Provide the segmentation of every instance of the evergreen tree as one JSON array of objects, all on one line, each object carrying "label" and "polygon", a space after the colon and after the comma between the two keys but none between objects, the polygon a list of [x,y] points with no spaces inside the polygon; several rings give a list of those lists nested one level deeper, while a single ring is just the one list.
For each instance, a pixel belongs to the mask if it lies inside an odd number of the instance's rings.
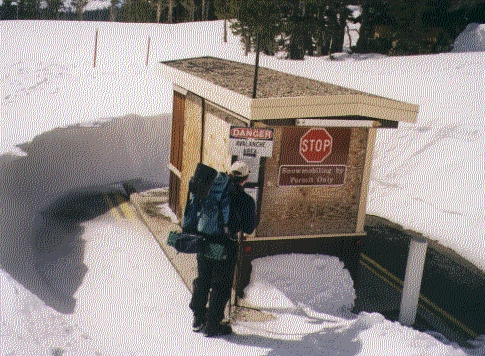
[{"label": "evergreen tree", "polygon": [[284,9],[284,32],[288,39],[286,46],[287,56],[290,59],[304,59],[305,53],[309,46],[312,46],[312,34],[314,16],[307,10],[307,1],[297,0],[287,0]]},{"label": "evergreen tree", "polygon": [[0,19],[3,20],[12,20],[17,19],[18,3],[12,0],[5,0],[0,8]]},{"label": "evergreen tree", "polygon": [[231,14],[233,15],[236,13],[234,1],[219,0],[215,0],[214,3],[214,13],[216,17],[216,18],[225,20],[224,21],[223,30],[223,38],[224,42],[227,42],[227,23],[231,16]]},{"label": "evergreen tree", "polygon": [[77,17],[78,20],[82,22],[83,18],[84,9],[88,2],[88,0],[72,0],[71,3],[71,4],[74,8],[74,12],[76,13]]},{"label": "evergreen tree", "polygon": [[269,0],[261,1],[257,0],[237,1],[232,2],[229,14],[236,19],[231,25],[234,34],[240,36],[242,41],[245,45],[246,53],[253,47],[259,52],[260,51],[273,55],[276,51],[276,36],[280,33],[282,22],[280,1],[276,0]]},{"label": "evergreen tree", "polygon": [[152,5],[148,1],[144,0],[128,0],[121,9],[119,16],[119,20],[123,22],[138,22],[143,23],[154,22],[156,18],[156,12]]},{"label": "evergreen tree", "polygon": [[19,10],[18,8],[19,19],[38,19],[39,17],[40,4],[39,0],[18,0],[18,2]]},{"label": "evergreen tree", "polygon": [[63,1],[61,0],[47,0],[47,6],[46,13],[47,19],[50,19],[55,20],[59,19],[59,12],[61,8],[63,5]]},{"label": "evergreen tree", "polygon": [[120,4],[120,0],[110,0],[110,20],[111,22],[115,21],[116,17],[117,17],[118,7]]}]

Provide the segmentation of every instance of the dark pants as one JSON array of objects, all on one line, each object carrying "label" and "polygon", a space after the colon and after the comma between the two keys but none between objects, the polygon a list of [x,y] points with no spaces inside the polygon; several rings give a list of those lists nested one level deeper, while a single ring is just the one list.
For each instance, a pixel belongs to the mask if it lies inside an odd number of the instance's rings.
[{"label": "dark pants", "polygon": [[[198,276],[193,282],[193,295],[189,306],[193,311],[195,317],[200,317],[206,314],[208,325],[216,325],[223,320],[225,307],[230,298],[236,262],[237,251],[235,248],[226,260],[217,260],[208,258],[201,254],[197,254],[197,262]],[[207,302],[209,302],[208,310],[206,308]]]}]

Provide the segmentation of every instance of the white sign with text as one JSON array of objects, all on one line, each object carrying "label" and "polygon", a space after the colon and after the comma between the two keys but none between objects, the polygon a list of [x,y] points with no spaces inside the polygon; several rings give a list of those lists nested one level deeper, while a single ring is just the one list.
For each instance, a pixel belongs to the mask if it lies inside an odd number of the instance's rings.
[{"label": "white sign with text", "polygon": [[235,155],[241,158],[248,157],[258,158],[261,157],[271,157],[273,150],[273,129],[244,127],[231,127],[230,132],[229,148],[232,155]]}]

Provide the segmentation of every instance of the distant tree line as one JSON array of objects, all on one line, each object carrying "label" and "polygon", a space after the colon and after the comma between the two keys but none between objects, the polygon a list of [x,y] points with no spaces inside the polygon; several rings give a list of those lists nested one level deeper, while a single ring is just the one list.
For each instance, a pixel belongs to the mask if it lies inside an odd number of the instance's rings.
[{"label": "distant tree line", "polygon": [[111,0],[110,6],[104,9],[94,10],[85,10],[89,0],[71,0],[70,6],[65,6],[65,0],[4,0],[0,10],[0,20],[33,20],[37,19],[60,20],[115,21],[123,22],[162,23],[174,23],[183,22],[216,20],[214,1],[200,0]]},{"label": "distant tree line", "polygon": [[[328,55],[343,51],[345,37],[350,35],[347,23],[360,23],[358,42],[348,50],[359,53],[379,53],[391,55],[422,54],[449,51],[456,36],[463,31],[467,24],[474,22],[485,23],[485,0],[269,0],[223,1],[215,1],[217,9],[225,6],[227,18],[236,19],[231,26],[233,32],[240,36],[247,52],[258,48],[265,53],[271,55],[283,50],[289,59],[303,59],[305,55],[315,56]],[[351,9],[358,5],[361,11],[356,16]],[[220,18],[221,11],[216,12]]]},{"label": "distant tree line", "polygon": [[[379,53],[393,55],[433,53],[448,51],[457,35],[471,22],[485,23],[485,0],[112,0],[108,8],[90,11],[85,10],[88,0],[71,0],[71,7],[64,7],[64,0],[4,0],[0,10],[0,20],[23,19],[39,19],[171,23],[224,19],[225,41],[227,37],[227,26],[240,38],[246,52],[261,51],[269,55],[284,52],[289,59],[303,59],[305,55],[314,56],[330,55],[344,50],[345,37],[351,38],[347,23],[360,23],[358,42],[348,50],[359,53]],[[355,16],[351,6],[360,8],[359,14]]]}]

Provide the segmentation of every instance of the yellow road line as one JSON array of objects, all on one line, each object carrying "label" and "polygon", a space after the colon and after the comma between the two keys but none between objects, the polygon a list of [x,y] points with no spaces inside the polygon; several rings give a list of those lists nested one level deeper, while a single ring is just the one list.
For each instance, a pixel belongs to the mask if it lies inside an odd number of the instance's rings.
[{"label": "yellow road line", "polygon": [[401,281],[398,277],[394,275],[376,262],[369,257],[363,253],[361,253],[361,255],[365,260],[369,262],[378,269],[386,275],[391,279],[398,283],[401,287],[403,285],[403,281]]},{"label": "yellow road line", "polygon": [[438,306],[427,298],[420,294],[420,300],[422,300],[426,303],[432,308],[439,312],[446,318],[451,321],[458,326],[464,331],[474,338],[478,337],[479,335],[462,323],[457,319],[447,312]]},{"label": "yellow road line", "polygon": [[401,288],[393,283],[384,276],[381,275],[370,266],[365,263],[366,262],[361,261],[360,263],[365,267],[372,272],[378,277],[384,281],[395,289],[400,292],[402,292],[402,288]]},{"label": "yellow road line", "polygon": [[[360,254],[366,261],[370,263],[376,268],[387,276],[392,280],[399,284],[399,286],[397,286],[380,274],[366,263],[362,261],[359,262],[381,279],[387,283],[400,292],[402,292],[403,281],[373,260],[369,257],[363,253]],[[462,323],[457,319],[420,293],[419,298],[420,301],[426,303],[430,307],[447,319],[456,325],[461,329],[474,338],[478,337],[479,335]],[[422,307],[431,314],[436,314],[432,312],[421,303],[420,303],[419,307]]]},{"label": "yellow road line", "polygon": [[122,217],[120,213],[117,208],[117,207],[114,206],[108,194],[106,193],[102,193],[103,196],[105,200],[109,210],[111,214],[115,219],[120,220],[122,219]]},{"label": "yellow road line", "polygon": [[129,219],[134,220],[135,216],[131,207],[127,200],[125,200],[119,193],[115,193],[114,196],[118,204],[118,206],[122,212],[124,216],[125,217]]}]

